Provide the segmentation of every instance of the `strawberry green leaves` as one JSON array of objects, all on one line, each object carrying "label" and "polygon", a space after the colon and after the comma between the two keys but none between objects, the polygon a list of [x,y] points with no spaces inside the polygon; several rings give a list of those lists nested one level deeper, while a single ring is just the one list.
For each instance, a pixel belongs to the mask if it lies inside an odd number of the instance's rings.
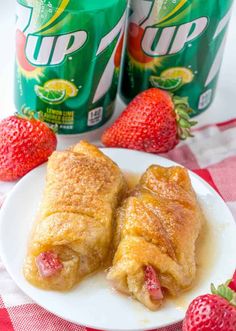
[{"label": "strawberry green leaves", "polygon": [[187,97],[183,97],[173,96],[173,100],[175,107],[176,116],[176,120],[178,125],[178,133],[179,137],[181,140],[185,140],[189,137],[193,137],[192,133],[191,132],[191,128],[197,124],[196,120],[195,122],[190,120],[190,115],[192,112],[192,110],[189,105]]},{"label": "strawberry green leaves", "polygon": [[212,285],[211,283],[211,290],[212,294],[214,294],[222,297],[228,301],[231,304],[235,306],[236,306],[236,292],[232,290],[232,289],[228,287],[228,285],[230,281],[229,280],[226,284],[222,284],[220,285],[216,288],[213,283]]}]

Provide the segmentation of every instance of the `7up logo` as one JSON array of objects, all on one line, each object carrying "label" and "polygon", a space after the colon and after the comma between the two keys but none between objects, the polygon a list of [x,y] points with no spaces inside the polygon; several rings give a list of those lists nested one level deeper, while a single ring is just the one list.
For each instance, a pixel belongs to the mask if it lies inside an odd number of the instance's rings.
[{"label": "7up logo", "polygon": [[[36,28],[34,11],[36,8],[25,6],[17,3],[17,31],[21,33],[20,37],[23,41],[25,37],[24,53],[29,65],[36,67],[44,67],[60,65],[67,59],[67,57],[80,50],[85,46],[89,38],[89,31],[80,30],[70,33],[59,35],[46,35],[41,33],[41,30]],[[124,31],[124,27],[126,12],[124,12],[122,16],[114,28],[106,35],[101,39],[96,51],[96,57],[99,57],[116,39],[116,43],[114,49],[103,73],[94,96],[93,101],[94,103],[104,96],[111,86],[115,68],[115,57],[116,51],[120,44]]]},{"label": "7up logo", "polygon": [[28,60],[32,65],[37,66],[43,66],[56,65],[60,64],[64,61],[67,56],[77,51],[86,43],[87,37],[87,31],[79,31],[59,36],[43,36],[39,34],[35,33],[30,33],[34,28],[34,23],[32,19],[33,12],[33,8],[24,6],[17,3],[17,29],[24,33],[27,38],[27,41],[25,47],[25,54]]},{"label": "7up logo", "polygon": [[184,49],[188,43],[199,37],[207,27],[208,20],[206,17],[202,17],[190,22],[177,26],[173,26],[164,28],[152,27],[148,27],[145,32],[142,42],[142,46],[143,50],[147,55],[152,56],[160,56],[176,54]]},{"label": "7up logo", "polygon": [[130,21],[135,24],[139,25],[144,31],[142,39],[141,44],[142,49],[145,54],[151,57],[163,56],[176,54],[182,51],[186,47],[188,43],[196,39],[206,30],[208,23],[208,17],[201,17],[187,23],[181,24],[177,26],[171,26],[162,28],[157,26],[157,22],[154,21],[160,8],[160,1],[156,1],[152,2],[144,0],[141,1],[134,1],[132,6],[133,12]]}]

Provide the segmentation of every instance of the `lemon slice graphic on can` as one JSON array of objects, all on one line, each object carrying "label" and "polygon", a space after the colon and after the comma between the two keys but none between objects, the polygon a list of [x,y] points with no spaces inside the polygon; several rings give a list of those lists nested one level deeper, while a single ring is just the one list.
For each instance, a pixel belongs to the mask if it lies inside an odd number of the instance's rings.
[{"label": "lemon slice graphic on can", "polygon": [[164,79],[174,79],[181,78],[182,80],[182,84],[187,84],[193,81],[194,77],[194,76],[193,72],[189,69],[184,67],[173,67],[165,70],[161,73],[160,77]]},{"label": "lemon slice graphic on can", "polygon": [[53,79],[48,81],[44,84],[44,88],[57,91],[65,91],[66,95],[66,98],[71,98],[77,96],[78,92],[78,88],[71,82],[67,80],[61,79]]},{"label": "lemon slice graphic on can", "polygon": [[179,89],[182,85],[182,78],[171,78],[169,79],[163,78],[156,76],[151,76],[150,78],[150,82],[152,86],[158,88],[163,89],[169,91],[175,91]]},{"label": "lemon slice graphic on can", "polygon": [[37,85],[36,85],[34,89],[36,94],[40,99],[46,103],[51,104],[58,104],[62,103],[65,99],[66,95],[66,91],[64,90],[56,90],[50,89]]}]

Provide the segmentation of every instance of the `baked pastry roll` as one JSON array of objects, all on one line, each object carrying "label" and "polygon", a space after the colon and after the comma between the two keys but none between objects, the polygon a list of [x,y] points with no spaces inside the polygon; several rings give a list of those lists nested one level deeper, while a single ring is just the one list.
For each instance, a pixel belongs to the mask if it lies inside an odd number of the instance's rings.
[{"label": "baked pastry roll", "polygon": [[48,162],[46,184],[41,205],[29,244],[27,257],[24,266],[24,274],[27,280],[34,285],[41,288],[55,290],[68,290],[85,276],[100,268],[106,260],[110,247],[112,236],[114,211],[120,202],[126,189],[126,182],[118,166],[94,146],[86,142],[82,141],[68,150],[61,152],[57,151],[53,153]]},{"label": "baked pastry roll", "polygon": [[153,165],[145,173],[138,184],[128,198],[124,201],[117,214],[117,228],[115,236],[115,254],[112,266],[107,276],[117,290],[132,296],[151,310],[157,310],[161,305],[167,292],[174,296],[190,287],[194,279],[196,271],[195,248],[196,241],[199,235],[204,219],[190,180],[187,170],[180,167],[165,168]]}]

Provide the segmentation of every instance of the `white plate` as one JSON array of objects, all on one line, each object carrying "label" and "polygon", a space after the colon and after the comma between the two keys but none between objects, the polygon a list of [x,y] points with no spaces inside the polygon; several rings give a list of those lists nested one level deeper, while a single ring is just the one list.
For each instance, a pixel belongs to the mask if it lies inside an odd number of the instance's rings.
[{"label": "white plate", "polygon": [[[202,206],[208,222],[208,227],[201,248],[201,261],[198,271],[197,281],[193,289],[177,300],[168,300],[159,312],[151,312],[137,302],[112,290],[102,273],[89,277],[73,290],[67,293],[60,293],[40,290],[30,285],[24,278],[22,272],[23,261],[26,254],[27,241],[41,197],[45,179],[46,165],[42,165],[27,175],[18,183],[9,196],[1,212],[0,233],[0,250],[3,261],[10,275],[22,290],[36,302],[51,312],[69,321],[97,329],[110,330],[145,330],[163,327],[182,320],[188,305],[193,298],[209,291],[209,286],[211,282],[219,284],[232,276],[236,263],[235,253],[236,249],[236,227],[232,216],[226,205],[216,192],[206,183],[195,174],[190,173],[192,183]],[[164,166],[171,166],[176,164],[168,160],[154,155],[132,151],[117,149],[104,149],[105,154],[109,156],[126,172],[132,171],[138,174],[143,173],[148,166],[155,163]]]}]

